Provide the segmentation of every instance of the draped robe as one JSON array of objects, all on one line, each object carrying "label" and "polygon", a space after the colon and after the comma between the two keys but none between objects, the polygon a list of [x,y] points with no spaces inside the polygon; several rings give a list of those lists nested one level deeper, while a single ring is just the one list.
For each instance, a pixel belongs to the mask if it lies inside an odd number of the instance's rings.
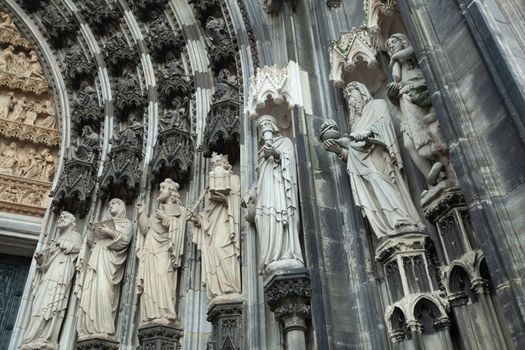
[{"label": "draped robe", "polygon": [[393,123],[386,102],[382,100],[372,100],[364,106],[361,117],[356,118],[351,132],[356,133],[368,130],[372,131],[374,135],[371,143],[347,141],[341,158],[347,161],[347,169],[351,182],[352,191],[356,206],[360,207],[378,238],[395,233],[398,228],[409,225],[420,228],[423,224],[411,198],[407,185],[401,173],[402,161]]},{"label": "draped robe", "polygon": [[[75,261],[77,258],[81,243],[81,235],[76,231],[71,229],[59,236],[56,240],[51,242],[41,267],[41,273],[33,289],[33,299],[31,311],[31,318],[25,333],[24,340],[21,350],[39,348],[51,349],[56,348],[61,325],[67,306],[70,288],[75,272]],[[65,253],[64,249],[71,249],[70,253]],[[63,250],[60,246],[64,246]]]},{"label": "draped robe", "polygon": [[139,217],[139,228],[145,238],[138,254],[140,261],[138,279],[142,292],[140,300],[140,323],[155,321],[159,323],[172,323],[176,320],[175,303],[176,305],[177,273],[182,261],[186,223],[186,210],[183,206],[161,204],[161,210],[167,217],[163,220],[158,218],[154,215],[148,218],[143,211]]},{"label": "draped robe", "polygon": [[113,219],[115,230],[119,234],[113,239],[106,237],[97,239],[91,249],[91,256],[83,273],[85,276],[78,279],[84,283],[80,286],[80,293],[76,293],[80,298],[80,307],[78,318],[77,330],[80,336],[97,334],[110,335],[115,335],[115,315],[118,305],[120,290],[120,283],[123,277],[128,245],[131,238],[131,221],[122,217]]},{"label": "draped robe", "polygon": [[258,176],[256,187],[257,194],[255,212],[255,224],[259,237],[262,269],[276,261],[288,259],[294,259],[303,264],[303,260],[299,240],[299,222],[296,165],[293,144],[289,138],[281,136],[274,136],[272,144],[274,148],[280,155],[280,160],[276,161],[273,156],[265,159],[262,146],[258,154]]},{"label": "draped robe", "polygon": [[203,268],[203,275],[205,276],[208,293],[210,300],[215,297],[230,293],[240,293],[241,289],[240,282],[240,264],[238,260],[240,252],[239,240],[240,228],[239,224],[240,208],[240,181],[238,176],[234,175],[230,175],[231,188],[226,204],[213,202],[207,197],[204,211],[199,214],[201,219],[200,223],[200,227],[194,225],[193,232],[193,241],[202,252]]}]

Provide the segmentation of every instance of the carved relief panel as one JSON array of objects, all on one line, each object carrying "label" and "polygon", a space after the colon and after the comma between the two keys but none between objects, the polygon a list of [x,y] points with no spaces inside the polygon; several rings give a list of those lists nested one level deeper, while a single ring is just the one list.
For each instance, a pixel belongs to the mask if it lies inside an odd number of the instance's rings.
[{"label": "carved relief panel", "polygon": [[23,38],[7,14],[0,12],[0,210],[35,215],[43,215],[46,207],[53,177],[56,169],[59,140],[57,117],[51,93],[38,58],[29,41]]}]

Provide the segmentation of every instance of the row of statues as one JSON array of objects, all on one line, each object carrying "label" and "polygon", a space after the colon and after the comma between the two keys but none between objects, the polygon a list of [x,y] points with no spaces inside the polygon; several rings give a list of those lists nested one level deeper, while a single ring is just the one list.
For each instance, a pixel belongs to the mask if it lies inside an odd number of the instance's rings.
[{"label": "row of statues", "polygon": [[32,147],[21,152],[16,142],[12,142],[8,145],[0,144],[0,174],[3,174],[47,182],[52,180],[55,170],[55,166],[56,160],[48,148],[44,148],[43,150],[38,152]]},{"label": "row of statues", "polygon": [[[143,204],[138,204],[136,209],[138,230],[136,247],[139,264],[137,278],[137,290],[140,297],[139,327],[158,325],[177,327],[176,309],[178,276],[182,263],[187,222],[193,222],[192,239],[202,254],[202,273],[210,301],[239,297],[241,292],[240,251],[240,210],[241,206],[240,181],[225,156],[213,153],[208,185],[194,207],[204,198],[203,211],[188,210],[180,204],[179,184],[168,178],[160,184],[156,208],[149,217]],[[77,331],[80,341],[86,339],[115,339],[115,320],[128,246],[132,238],[132,223],[126,216],[126,207],[123,201],[115,198],[108,203],[109,218],[90,225],[86,238],[82,239],[75,227],[75,217],[67,212],[62,212],[57,222],[57,236],[35,255],[39,273],[35,281],[31,318],[21,349],[55,348],[68,297],[76,271],[78,271],[74,291],[80,301],[77,319]],[[299,227],[296,167],[292,140],[280,134],[275,117],[265,116],[259,120],[260,137],[264,144],[259,153],[259,178],[250,192],[248,203],[253,203],[254,221],[260,240],[262,269],[268,271],[278,267],[304,267],[299,240]]]},{"label": "row of statues", "polygon": [[5,49],[0,52],[0,71],[8,72],[22,78],[31,78],[39,80],[45,80],[43,72],[36,53],[33,49],[29,52],[29,56],[23,51],[16,53],[14,46],[10,45]]},{"label": "row of statues", "polygon": [[14,92],[10,92],[1,100],[0,109],[0,118],[3,119],[50,129],[56,129],[56,125],[57,119],[55,113],[54,108],[49,100],[43,102],[29,100],[27,97],[15,98]]}]

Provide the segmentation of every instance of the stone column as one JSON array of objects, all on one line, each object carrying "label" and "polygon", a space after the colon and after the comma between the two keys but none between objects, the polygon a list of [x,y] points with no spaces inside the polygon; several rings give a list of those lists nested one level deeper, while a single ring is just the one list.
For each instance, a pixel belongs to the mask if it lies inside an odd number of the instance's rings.
[{"label": "stone column", "polygon": [[233,300],[211,301],[208,307],[208,315],[207,320],[213,324],[213,331],[209,347],[211,350],[228,349],[244,349],[243,342],[243,300]]},{"label": "stone column", "polygon": [[180,339],[183,335],[183,329],[178,327],[165,325],[152,325],[139,328],[138,333],[139,341],[143,350],[177,350],[181,349]]},{"label": "stone column", "polygon": [[307,329],[306,321],[310,316],[310,304],[311,288],[309,275],[306,268],[275,272],[266,278],[264,283],[265,299],[270,309],[281,324],[285,342],[286,349],[291,350],[302,350],[306,349],[306,342],[305,333]]}]

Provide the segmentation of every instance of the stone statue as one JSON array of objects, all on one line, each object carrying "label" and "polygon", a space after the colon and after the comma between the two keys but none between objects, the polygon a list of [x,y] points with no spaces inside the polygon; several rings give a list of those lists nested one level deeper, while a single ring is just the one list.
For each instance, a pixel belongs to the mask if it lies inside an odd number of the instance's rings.
[{"label": "stone statue", "polygon": [[138,148],[141,148],[142,144],[142,135],[143,127],[141,123],[133,116],[131,116],[129,121],[129,125],[125,129],[118,132],[114,137],[113,143],[116,145],[125,145]]},{"label": "stone statue", "polygon": [[9,92],[6,99],[2,100],[4,101],[1,107],[1,118],[4,119],[8,120],[10,114],[15,102],[14,101],[14,94],[13,92]]},{"label": "stone statue", "polygon": [[146,215],[142,203],[137,206],[139,229],[143,237],[143,242],[139,242],[139,256],[138,289],[140,296],[140,328],[150,324],[176,326],[177,315],[175,310],[177,285],[177,276],[181,263],[183,252],[186,224],[186,209],[180,205],[180,195],[178,191],[179,185],[169,178],[160,184],[160,192],[158,197],[159,207],[150,218]]},{"label": "stone statue", "polygon": [[28,178],[37,179],[41,176],[40,158],[39,156],[36,156],[36,152],[34,148],[30,148],[26,155],[22,156],[19,163],[18,175]]},{"label": "stone statue", "polygon": [[24,118],[22,122],[26,124],[33,125],[34,125],[35,121],[37,117],[37,106],[35,102],[31,101],[29,101],[26,105]]},{"label": "stone statue", "polygon": [[276,267],[303,267],[304,264],[299,239],[299,216],[296,165],[293,143],[289,138],[281,135],[275,118],[269,115],[262,115],[257,121],[260,140],[262,144],[258,153],[258,177],[255,184],[255,215],[254,222],[258,233],[260,246],[261,268],[268,271]]},{"label": "stone statue", "polygon": [[80,306],[77,318],[77,330],[80,340],[87,337],[110,338],[115,335],[115,315],[117,310],[120,292],[120,286],[124,273],[124,267],[127,255],[127,251],[132,235],[132,223],[126,216],[126,206],[122,200],[115,198],[109,201],[109,211],[110,219],[91,225],[91,231],[86,242],[91,251],[86,267],[82,261],[78,264],[81,273],[75,293],[80,300]]},{"label": "stone statue", "polygon": [[189,101],[188,97],[181,98],[177,96],[173,101],[174,110],[167,111],[163,117],[159,121],[158,128],[159,132],[165,131],[174,128],[178,128],[186,130],[189,128],[190,123],[188,117],[188,105]]},{"label": "stone statue", "polygon": [[79,142],[72,143],[69,149],[69,155],[70,159],[74,159],[84,161],[90,161],[99,149],[99,136],[91,127],[87,125],[83,127]]},{"label": "stone statue", "polygon": [[441,180],[452,175],[448,167],[449,163],[447,147],[443,139],[430,98],[424,77],[417,63],[413,47],[405,34],[398,33],[393,35],[385,42],[391,59],[390,64],[394,81],[388,85],[388,95],[395,104],[399,106],[398,113],[404,145],[417,167],[426,178],[429,185],[434,185]]},{"label": "stone statue", "polygon": [[28,74],[29,72],[29,77],[42,80],[45,80],[44,75],[42,71],[42,68],[38,60],[38,58],[35,51],[31,49],[30,53],[30,57],[28,61],[29,67]]},{"label": "stone statue", "polygon": [[11,142],[8,147],[8,148],[3,150],[0,156],[0,173],[11,175],[16,175],[17,168],[18,162],[18,156],[17,145],[15,142]]},{"label": "stone statue", "polygon": [[7,13],[1,12],[0,13],[0,30],[6,30],[12,32],[17,32],[17,30],[11,18]]},{"label": "stone statue", "polygon": [[35,125],[38,126],[51,129],[56,129],[57,120],[54,109],[50,101],[46,101],[42,107],[40,113],[42,113],[46,116],[43,118],[37,118],[35,121]]},{"label": "stone statue", "polygon": [[217,18],[210,16],[207,21],[206,26],[206,32],[210,41],[215,44],[217,44],[223,40],[227,39],[228,35],[226,29],[226,22],[221,18]]},{"label": "stone statue", "polygon": [[25,114],[27,106],[25,97],[23,97],[16,101],[16,102],[13,106],[13,111],[8,119],[14,121],[19,122],[23,122],[25,118]]},{"label": "stone statue", "polygon": [[189,216],[195,224],[193,231],[193,241],[202,252],[202,273],[205,278],[209,300],[228,294],[241,292],[240,264],[238,260],[240,253],[240,223],[239,219],[240,213],[240,177],[234,174],[232,168],[225,156],[213,153],[211,160],[212,170],[209,174],[209,181],[204,210],[198,214],[190,213]]},{"label": "stone statue", "polygon": [[57,349],[57,343],[62,321],[65,315],[70,287],[75,273],[75,264],[81,244],[81,234],[75,229],[76,219],[71,213],[64,211],[60,214],[57,224],[57,235],[43,251],[37,251],[34,256],[37,266],[37,274],[34,284],[31,309],[31,317],[20,350],[47,349]]},{"label": "stone statue", "polygon": [[15,58],[14,50],[14,46],[10,45],[5,49],[1,51],[0,52],[0,71],[8,71],[11,69],[11,65]]},{"label": "stone statue", "polygon": [[328,122],[323,125],[320,137],[325,148],[329,151],[337,154],[340,159],[347,162],[347,171],[350,177],[352,192],[356,206],[360,208],[370,224],[374,232],[379,239],[383,237],[408,230],[419,232],[424,230],[424,226],[410,196],[409,190],[401,172],[403,165],[392,119],[386,102],[381,99],[373,99],[366,86],[358,82],[350,82],[344,91],[350,109],[349,128],[351,132],[350,137],[341,137],[338,129],[334,122]]}]

